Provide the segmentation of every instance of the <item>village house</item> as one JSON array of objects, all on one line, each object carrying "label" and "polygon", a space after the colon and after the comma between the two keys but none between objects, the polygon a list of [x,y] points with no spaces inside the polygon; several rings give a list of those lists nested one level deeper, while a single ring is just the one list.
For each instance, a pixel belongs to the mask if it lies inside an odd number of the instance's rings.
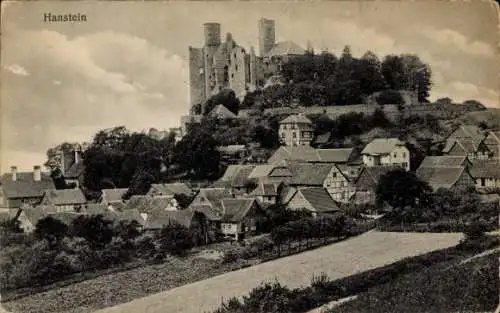
[{"label": "village house", "polygon": [[269,183],[259,183],[257,187],[250,194],[250,196],[257,198],[256,199],[262,203],[275,204],[277,203],[279,194],[280,192],[280,188],[283,184]]},{"label": "village house", "polygon": [[126,188],[116,188],[114,189],[102,189],[98,201],[98,203],[105,205],[111,209],[118,210],[122,210],[125,206],[125,201],[123,200],[123,196],[124,196],[128,189]]},{"label": "village house", "polygon": [[474,179],[467,168],[463,166],[448,166],[446,167],[419,167],[416,173],[417,177],[422,180],[428,183],[432,188],[435,191],[441,188],[450,189],[461,189],[465,188],[474,187],[475,183]]},{"label": "village house", "polygon": [[42,205],[52,205],[56,207],[57,212],[78,212],[87,202],[86,198],[81,189],[63,189],[61,190],[50,190],[46,191],[44,196],[41,202]]},{"label": "village house", "polygon": [[294,188],[290,190],[288,197],[288,201],[284,204],[291,210],[307,210],[311,212],[314,217],[320,214],[331,214],[340,211],[340,207],[338,205],[330,195],[328,191],[324,188],[320,187],[313,187],[311,188]]},{"label": "village house", "polygon": [[461,166],[467,168],[471,168],[473,163],[469,160],[467,156],[452,156],[446,155],[444,156],[426,156],[422,162],[419,167],[454,167]]},{"label": "village house", "polygon": [[381,177],[391,171],[401,167],[387,166],[375,166],[373,167],[363,167],[359,175],[355,181],[354,180],[354,185],[356,190],[355,194],[351,197],[350,201],[356,204],[376,204],[376,189]]},{"label": "village house", "polygon": [[35,207],[26,204],[23,208],[18,211],[17,218],[19,222],[20,228],[26,233],[30,233],[34,231],[36,227],[38,222],[51,214],[57,213],[57,208],[53,205],[39,205]]},{"label": "village house", "polygon": [[371,141],[361,152],[363,163],[366,167],[383,166],[399,166],[406,169],[408,172],[410,169],[410,153],[404,142],[403,142],[396,138],[379,138]]},{"label": "village house", "polygon": [[189,209],[202,213],[206,216],[209,230],[210,230],[216,233],[220,233],[220,225],[223,214],[223,210],[221,202],[222,199],[232,198],[233,196],[229,189],[223,188],[201,188],[188,208]]},{"label": "village house", "polygon": [[351,197],[355,192],[355,187],[346,175],[334,164],[319,164],[301,163],[289,167],[293,175],[289,185],[293,187],[320,187],[325,188],[332,198],[333,199],[340,202],[348,202]]},{"label": "village house", "polygon": [[249,153],[248,149],[243,145],[230,145],[226,146],[221,146],[216,149],[220,152],[221,159],[221,163],[222,162],[226,164],[234,164],[239,163],[243,160],[248,157]]},{"label": "village house", "polygon": [[491,188],[500,188],[500,163],[496,160],[476,160],[470,169],[470,174],[474,179],[476,188],[480,189]]},{"label": "village house", "polygon": [[290,162],[323,163],[348,164],[354,164],[361,163],[357,160],[356,151],[352,148],[330,149],[316,149],[312,147],[296,147],[280,146],[268,160],[268,164],[279,165],[286,164],[286,162]]},{"label": "village house", "polygon": [[238,199],[222,199],[221,203],[223,211],[223,215],[221,221],[221,235],[233,238],[237,241],[246,237],[256,231],[257,218],[264,216],[257,201],[253,198],[240,198]]},{"label": "village house", "polygon": [[83,159],[82,154],[83,156],[82,150],[80,146],[76,146],[70,151],[59,151],[61,160],[60,165],[60,169],[65,181],[66,185],[72,185],[76,188],[79,188],[83,184],[85,165],[84,167]]},{"label": "village house", "polygon": [[13,166],[10,173],[3,174],[0,180],[0,208],[3,212],[16,211],[24,204],[36,205],[40,203],[44,196],[47,190],[55,190],[55,186],[51,177],[46,173],[41,173],[41,166],[34,166],[33,172],[18,172],[17,167]]},{"label": "village house", "polygon": [[282,142],[287,146],[297,147],[298,146],[309,146],[313,138],[313,126],[311,121],[307,117],[302,114],[298,114],[296,115],[291,115],[283,120],[279,124],[279,137]]},{"label": "village house", "polygon": [[495,159],[496,160],[500,163],[500,131],[488,131],[483,141],[483,143],[487,146],[488,150],[491,154],[491,159]]},{"label": "village house", "polygon": [[467,156],[471,161],[476,159],[483,160],[488,159],[492,156],[492,152],[484,141],[485,138],[484,133],[479,127],[472,125],[460,125],[445,139],[445,146],[442,151],[444,155]]},{"label": "village house", "polygon": [[214,107],[208,114],[209,117],[223,120],[226,119],[235,119],[238,117],[237,116],[223,105],[219,104]]},{"label": "village house", "polygon": [[204,218],[202,213],[193,210],[187,209],[186,210],[168,211],[155,211],[148,215],[145,221],[144,228],[147,231],[152,232],[161,230],[162,228],[172,224],[176,223],[185,227],[188,229],[193,229],[197,227],[202,227]]},{"label": "village house", "polygon": [[226,188],[230,189],[232,193],[237,194],[247,194],[252,191],[255,187],[255,181],[253,182],[248,178],[256,166],[254,165],[229,165],[226,170],[223,176],[216,182],[211,187],[218,188]]}]

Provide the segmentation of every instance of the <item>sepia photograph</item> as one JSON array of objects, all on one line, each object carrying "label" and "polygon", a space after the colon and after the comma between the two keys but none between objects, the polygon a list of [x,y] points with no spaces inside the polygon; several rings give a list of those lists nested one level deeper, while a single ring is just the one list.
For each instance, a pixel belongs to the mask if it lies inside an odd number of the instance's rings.
[{"label": "sepia photograph", "polygon": [[491,1],[68,1],[1,1],[0,116],[0,313],[500,313],[500,80],[499,3]]}]

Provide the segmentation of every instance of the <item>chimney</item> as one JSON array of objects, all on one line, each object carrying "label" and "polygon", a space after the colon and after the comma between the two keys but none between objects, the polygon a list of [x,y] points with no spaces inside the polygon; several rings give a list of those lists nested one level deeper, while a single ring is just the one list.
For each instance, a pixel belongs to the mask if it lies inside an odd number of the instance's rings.
[{"label": "chimney", "polygon": [[11,169],[12,177],[12,181],[17,181],[17,168],[16,166],[12,166]]},{"label": "chimney", "polygon": [[33,177],[34,181],[41,181],[41,167],[39,166],[34,166],[33,171]]}]

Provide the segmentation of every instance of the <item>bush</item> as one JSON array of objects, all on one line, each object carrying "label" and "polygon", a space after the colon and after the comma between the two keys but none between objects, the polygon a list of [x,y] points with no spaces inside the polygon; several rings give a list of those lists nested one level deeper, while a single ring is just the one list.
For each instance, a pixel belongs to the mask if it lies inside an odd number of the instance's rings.
[{"label": "bush", "polygon": [[238,253],[236,251],[232,250],[229,250],[225,252],[223,257],[222,262],[225,264],[233,263],[237,261],[239,257]]}]

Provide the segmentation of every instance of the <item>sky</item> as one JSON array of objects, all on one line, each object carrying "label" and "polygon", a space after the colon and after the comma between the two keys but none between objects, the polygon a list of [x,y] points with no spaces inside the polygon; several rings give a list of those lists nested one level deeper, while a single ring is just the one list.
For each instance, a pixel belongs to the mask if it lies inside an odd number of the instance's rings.
[{"label": "sky", "polygon": [[[1,85],[0,172],[6,172],[15,164],[22,171],[45,162],[47,149],[65,141],[72,142],[91,141],[93,134],[102,129],[123,125],[132,130],[164,129],[179,126],[180,116],[189,112],[188,46],[203,46],[203,22],[221,22],[222,39],[230,31],[236,43],[248,49],[251,45],[258,51],[258,20],[263,17],[276,20],[276,40],[291,40],[305,47],[309,40],[317,52],[325,48],[339,56],[346,44],[357,57],[370,49],[381,58],[388,54],[414,53],[431,66],[433,83],[431,101],[446,96],[460,102],[473,98],[490,107],[499,107],[498,13],[493,1],[451,2],[422,1],[418,2],[375,1],[371,2],[326,1],[322,2],[232,1],[109,2],[61,1],[26,2],[2,1]],[[45,13],[62,14],[86,14],[87,22],[45,23],[43,19]]]}]

